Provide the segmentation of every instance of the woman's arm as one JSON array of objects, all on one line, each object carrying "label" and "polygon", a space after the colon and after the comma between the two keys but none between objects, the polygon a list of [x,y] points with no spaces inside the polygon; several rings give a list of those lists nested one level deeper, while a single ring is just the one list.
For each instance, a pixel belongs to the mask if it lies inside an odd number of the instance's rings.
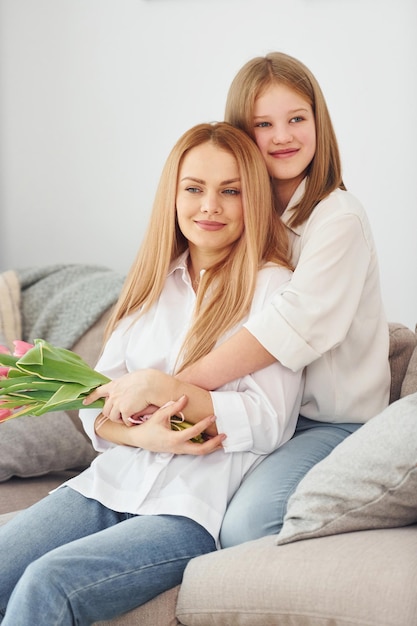
[{"label": "woman's arm", "polygon": [[128,428],[123,422],[113,422],[100,414],[95,419],[94,429],[97,436],[116,444],[142,448],[156,452],[165,452],[178,454],[204,455],[221,448],[225,438],[224,434],[217,435],[202,443],[195,443],[190,440],[208,429],[213,425],[215,420],[214,416],[205,417],[196,425],[182,431],[173,431],[170,426],[170,417],[184,410],[188,399],[184,396],[178,400],[158,410],[143,424]]},{"label": "woman's arm", "polygon": [[227,383],[264,368],[277,361],[258,341],[247,329],[241,328],[238,332],[207,355],[181,372],[176,377],[179,381],[192,384],[204,389],[213,390]]}]

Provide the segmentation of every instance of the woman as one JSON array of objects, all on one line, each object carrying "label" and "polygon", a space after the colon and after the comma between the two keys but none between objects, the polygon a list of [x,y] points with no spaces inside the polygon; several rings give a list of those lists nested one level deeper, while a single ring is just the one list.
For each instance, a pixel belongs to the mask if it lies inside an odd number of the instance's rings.
[{"label": "woman", "polygon": [[[138,606],[181,582],[184,569],[190,558],[216,549],[225,507],[244,477],[264,456],[292,437],[301,399],[302,375],[275,363],[252,375],[241,377],[213,393],[185,384],[187,395],[158,410],[147,420],[121,410],[114,421],[92,409],[81,410],[81,420],[100,454],[88,469],[0,528],[0,552],[9,555],[0,572],[0,613],[3,625],[24,626],[35,624],[85,625],[112,618]],[[153,390],[175,388],[174,373],[204,355],[278,294],[290,277],[286,233],[274,210],[267,171],[257,148],[243,132],[225,123],[200,125],[185,133],[174,147],[163,170],[146,238],[132,267],[110,323],[109,337],[96,369],[131,384],[142,377],[147,381],[151,404]],[[188,421],[197,423],[183,439],[182,454],[173,454],[159,442],[156,452],[152,442],[160,430],[165,435],[171,416],[183,414]],[[213,434],[205,443],[195,445],[187,440],[203,431]],[[217,418],[218,435],[212,414]],[[103,413],[112,412],[108,404]]]}]

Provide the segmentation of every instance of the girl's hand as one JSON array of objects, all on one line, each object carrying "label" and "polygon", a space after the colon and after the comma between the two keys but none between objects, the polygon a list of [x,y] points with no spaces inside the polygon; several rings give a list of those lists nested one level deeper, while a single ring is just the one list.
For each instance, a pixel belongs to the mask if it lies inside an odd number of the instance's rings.
[{"label": "girl's hand", "polygon": [[205,417],[193,426],[181,431],[172,431],[170,424],[170,418],[182,411],[188,401],[185,395],[178,400],[170,403],[154,412],[152,416],[144,423],[128,429],[120,421],[116,424],[100,416],[96,420],[95,430],[99,436],[120,444],[143,448],[155,452],[166,452],[174,454],[206,455],[222,448],[222,443],[227,436],[223,434],[216,435],[201,444],[190,440],[200,434],[215,422],[215,416]]}]

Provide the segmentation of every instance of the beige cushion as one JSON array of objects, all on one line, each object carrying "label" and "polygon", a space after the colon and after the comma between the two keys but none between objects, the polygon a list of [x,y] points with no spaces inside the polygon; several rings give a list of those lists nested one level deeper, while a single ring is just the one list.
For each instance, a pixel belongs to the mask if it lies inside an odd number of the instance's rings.
[{"label": "beige cushion", "polygon": [[175,609],[179,586],[178,586],[161,594],[152,600],[141,606],[113,620],[96,622],[94,626],[175,626],[179,623],[175,615]]},{"label": "beige cushion", "polygon": [[282,529],[278,536],[277,543],[282,544],[303,539],[365,529],[394,527],[408,525],[417,521],[417,392],[397,401],[364,425],[335,448],[326,458],[311,469],[302,480],[289,500],[287,510]]},{"label": "beige cushion", "polygon": [[359,532],[310,540],[277,547],[274,535],[193,559],[187,566],[177,602],[177,618],[188,626],[402,626],[411,626],[416,623],[417,605],[416,583],[417,579],[417,527]]}]

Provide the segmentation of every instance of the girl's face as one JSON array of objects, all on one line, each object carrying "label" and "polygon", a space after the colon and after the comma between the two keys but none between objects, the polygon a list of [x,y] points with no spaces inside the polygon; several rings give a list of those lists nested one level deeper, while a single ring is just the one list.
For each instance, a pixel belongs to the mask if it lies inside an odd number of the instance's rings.
[{"label": "girl's face", "polygon": [[280,184],[287,186],[292,182],[293,191],[305,176],[306,171],[314,156],[316,148],[316,131],[313,111],[310,103],[292,89],[282,84],[273,84],[260,94],[255,102],[253,116],[255,139],[265,161],[270,175],[279,189]]},{"label": "girl's face", "polygon": [[209,141],[192,149],[186,154],[180,167],[176,197],[177,219],[182,233],[188,241],[191,254],[202,253],[213,260],[229,248],[243,234],[244,224],[240,175],[237,162],[230,153],[217,147]]}]

